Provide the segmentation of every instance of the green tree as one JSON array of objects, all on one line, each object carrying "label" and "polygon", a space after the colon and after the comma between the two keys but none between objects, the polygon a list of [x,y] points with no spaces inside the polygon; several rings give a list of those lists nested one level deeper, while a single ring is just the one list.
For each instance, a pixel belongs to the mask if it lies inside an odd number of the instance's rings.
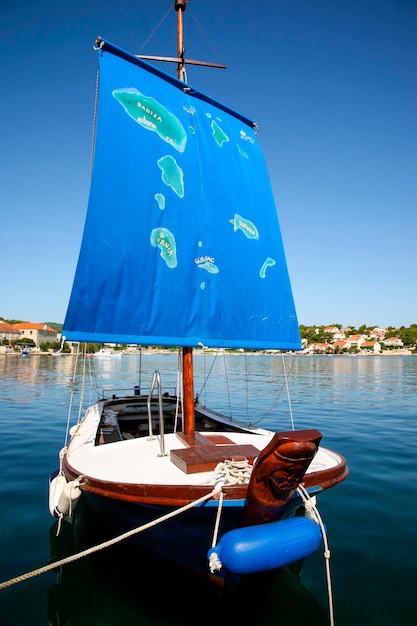
[{"label": "green tree", "polygon": [[403,342],[407,346],[414,346],[417,342],[417,324],[412,324],[409,328],[401,327],[399,330],[398,335]]},{"label": "green tree", "polygon": [[36,345],[32,338],[27,338],[23,337],[12,342],[14,346],[21,346],[32,347],[36,347]]}]

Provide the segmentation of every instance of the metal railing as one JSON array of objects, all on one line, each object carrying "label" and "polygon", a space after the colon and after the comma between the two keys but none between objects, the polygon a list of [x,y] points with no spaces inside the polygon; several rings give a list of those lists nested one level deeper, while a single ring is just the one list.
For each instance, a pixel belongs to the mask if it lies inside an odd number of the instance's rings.
[{"label": "metal railing", "polygon": [[151,404],[153,392],[156,383],[157,384],[158,394],[158,411],[159,419],[160,441],[160,452],[159,456],[166,456],[165,450],[164,429],[164,419],[162,403],[162,396],[160,374],[160,372],[156,369],[153,375],[151,384],[150,389],[147,400],[148,413],[149,435],[149,439],[154,439],[153,433]]}]

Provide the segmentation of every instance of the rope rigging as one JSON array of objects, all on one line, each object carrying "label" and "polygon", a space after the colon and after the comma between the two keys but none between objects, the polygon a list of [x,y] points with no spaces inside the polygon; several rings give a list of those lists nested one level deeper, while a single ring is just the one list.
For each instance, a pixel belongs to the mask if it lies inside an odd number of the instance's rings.
[{"label": "rope rigging", "polygon": [[[245,392],[246,404],[241,410],[246,412],[246,421],[248,426],[255,427],[260,424],[273,413],[285,389],[291,423],[291,430],[295,429],[294,419],[292,409],[289,382],[289,377],[294,366],[295,362],[295,355],[291,355],[289,366],[287,366],[288,357],[285,353],[281,353],[283,379],[268,409],[263,412],[259,419],[253,420],[250,414],[249,398],[250,394],[250,387],[248,383],[250,371],[248,364],[250,363],[250,357],[245,352],[245,377],[246,383]],[[212,375],[218,357],[222,355],[222,375],[223,383],[226,387],[225,394],[226,400],[228,404],[228,415],[233,419],[233,409],[231,401],[231,386],[228,368],[227,354],[223,352],[216,352],[207,371],[205,370],[206,354],[212,356],[212,353],[206,352],[205,347],[201,343],[201,347],[204,351],[204,368],[203,381],[200,390],[197,394],[197,400],[201,397],[206,388]],[[243,421],[241,412],[240,421]]]}]

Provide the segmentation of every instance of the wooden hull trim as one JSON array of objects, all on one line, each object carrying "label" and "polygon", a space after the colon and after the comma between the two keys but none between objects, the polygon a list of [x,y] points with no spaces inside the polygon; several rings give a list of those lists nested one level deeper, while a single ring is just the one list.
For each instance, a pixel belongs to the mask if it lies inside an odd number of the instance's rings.
[{"label": "wooden hull trim", "polygon": [[[173,507],[183,506],[207,494],[213,489],[213,485],[169,485],[120,483],[102,480],[84,475],[82,479],[81,490],[87,491],[103,497],[122,501]],[[343,481],[349,473],[345,458],[339,455],[341,461],[337,466],[305,475],[302,483],[311,495],[326,490]],[[226,506],[228,501],[245,501],[247,495],[248,485],[231,485],[222,487]],[[80,475],[76,468],[72,467],[65,456],[63,462],[63,471],[68,481],[77,479]]]},{"label": "wooden hull trim", "polygon": [[338,464],[334,467],[318,471],[313,471],[304,475],[303,486],[308,490],[314,490],[314,492],[323,491],[328,489],[344,481],[349,474],[349,471],[346,460],[342,455],[338,454],[340,460]]}]

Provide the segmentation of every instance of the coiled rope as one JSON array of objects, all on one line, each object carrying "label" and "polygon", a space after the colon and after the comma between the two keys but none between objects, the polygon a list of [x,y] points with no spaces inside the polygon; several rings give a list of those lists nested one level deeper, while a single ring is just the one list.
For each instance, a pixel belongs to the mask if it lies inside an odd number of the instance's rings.
[{"label": "coiled rope", "polygon": [[244,459],[239,461],[235,460],[226,460],[223,462],[218,463],[214,471],[213,477],[209,482],[209,484],[221,485],[232,484],[248,484],[250,479],[253,467],[249,463],[248,459]]},{"label": "coiled rope", "polygon": [[0,583],[0,589],[6,588],[52,570],[90,555],[101,550],[116,544],[132,536],[157,525],[186,511],[196,506],[218,494],[221,488],[216,486],[211,492],[192,502],[168,514],[162,516],[158,519],[126,532],[113,539],[109,540],[80,552],[57,561],[27,573],[21,575],[4,582]]}]

